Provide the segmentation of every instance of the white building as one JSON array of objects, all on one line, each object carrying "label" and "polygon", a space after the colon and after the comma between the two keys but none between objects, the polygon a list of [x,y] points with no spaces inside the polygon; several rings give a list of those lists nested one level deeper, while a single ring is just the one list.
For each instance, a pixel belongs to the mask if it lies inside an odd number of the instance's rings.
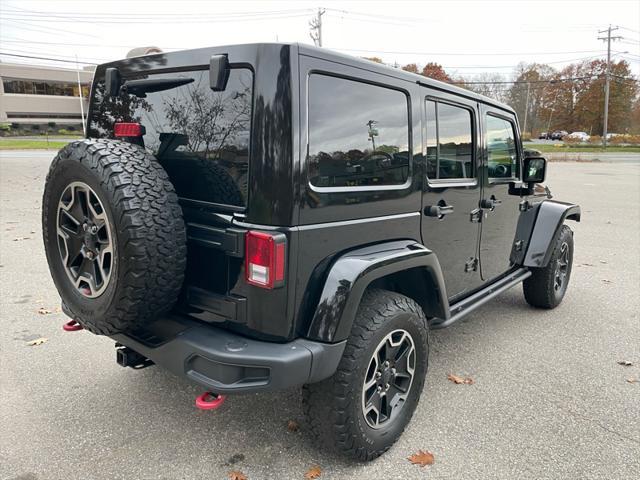
[{"label": "white building", "polygon": [[[54,123],[61,126],[82,124],[80,92],[78,85],[78,71],[74,69],[0,62],[0,123],[8,123],[21,125],[46,124]],[[82,87],[83,106],[86,117],[90,85],[93,77],[93,70],[80,70],[80,83]]]}]

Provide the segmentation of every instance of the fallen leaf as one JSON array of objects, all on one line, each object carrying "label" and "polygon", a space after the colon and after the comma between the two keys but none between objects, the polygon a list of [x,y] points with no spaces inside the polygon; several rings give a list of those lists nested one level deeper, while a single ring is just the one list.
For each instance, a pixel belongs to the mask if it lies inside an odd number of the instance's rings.
[{"label": "fallen leaf", "polygon": [[299,424],[294,420],[289,420],[287,424],[287,430],[290,432],[297,432],[299,429]]},{"label": "fallen leaf", "polygon": [[304,476],[305,479],[310,480],[316,479],[320,477],[322,472],[319,466],[314,466],[307,471]]},{"label": "fallen leaf", "polygon": [[42,337],[31,341],[27,342],[27,346],[36,346],[41,345],[47,342],[48,340],[47,338],[43,337]]},{"label": "fallen leaf", "polygon": [[592,267],[595,265],[588,263],[582,263],[581,266],[585,266]]},{"label": "fallen leaf", "polygon": [[431,452],[419,450],[418,452],[408,457],[408,460],[413,464],[418,465],[422,467],[429,465],[433,465],[435,460],[434,456]]},{"label": "fallen leaf", "polygon": [[628,378],[625,380],[629,383],[640,383],[640,380],[636,378]]},{"label": "fallen leaf", "polygon": [[613,282],[612,281],[607,279],[602,279],[602,282],[605,283],[609,284]]},{"label": "fallen leaf", "polygon": [[633,365],[632,362],[628,361],[617,361],[618,365],[625,366],[631,366]]},{"label": "fallen leaf", "polygon": [[233,471],[229,472],[229,479],[232,480],[247,480],[247,477],[242,472],[238,471]]},{"label": "fallen leaf", "polygon": [[600,263],[605,264],[607,264],[607,261],[601,260],[600,259]]},{"label": "fallen leaf", "polygon": [[17,237],[12,240],[14,241],[20,241],[30,239],[30,237]]},{"label": "fallen leaf", "polygon": [[452,374],[448,374],[447,378],[451,381],[456,384],[466,384],[470,385],[474,383],[474,380],[470,377],[462,377]]},{"label": "fallen leaf", "polygon": [[52,311],[46,308],[42,307],[37,310],[37,312],[38,314],[43,315],[47,315],[53,313]]}]

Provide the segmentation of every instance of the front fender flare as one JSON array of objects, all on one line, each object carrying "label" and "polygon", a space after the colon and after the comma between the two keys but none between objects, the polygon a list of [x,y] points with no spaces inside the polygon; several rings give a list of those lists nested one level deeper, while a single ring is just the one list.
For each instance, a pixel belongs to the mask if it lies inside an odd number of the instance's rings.
[{"label": "front fender flare", "polygon": [[337,342],[348,338],[360,302],[366,288],[375,280],[390,274],[414,268],[423,268],[435,287],[432,292],[434,305],[429,305],[440,318],[448,317],[448,303],[442,273],[436,255],[430,250],[412,240],[399,240],[370,246],[351,251],[338,258],[330,267],[325,283],[307,333],[307,338],[328,342]]},{"label": "front fender flare", "polygon": [[556,241],[560,233],[562,226],[567,219],[574,220],[579,222],[581,218],[581,210],[579,205],[551,200],[546,200],[534,206],[537,210],[528,245],[522,264],[528,267],[543,268],[548,264]]}]

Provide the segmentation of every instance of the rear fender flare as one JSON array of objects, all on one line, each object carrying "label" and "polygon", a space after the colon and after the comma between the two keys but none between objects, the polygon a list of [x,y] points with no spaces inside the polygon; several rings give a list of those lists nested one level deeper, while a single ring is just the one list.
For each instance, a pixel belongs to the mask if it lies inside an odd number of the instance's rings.
[{"label": "rear fender flare", "polygon": [[370,246],[351,251],[341,256],[331,265],[321,294],[307,333],[307,338],[328,342],[336,342],[344,340],[349,336],[358,307],[365,290],[375,280],[397,272],[415,268],[422,268],[436,287],[434,294],[436,305],[431,305],[434,315],[445,319],[449,316],[448,304],[444,282],[440,266],[436,256],[431,250],[412,240],[399,240]]}]

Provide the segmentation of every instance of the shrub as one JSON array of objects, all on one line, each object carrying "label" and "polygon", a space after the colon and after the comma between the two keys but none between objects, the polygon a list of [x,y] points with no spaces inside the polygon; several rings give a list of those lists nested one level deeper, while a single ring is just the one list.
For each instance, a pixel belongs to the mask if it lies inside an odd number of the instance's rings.
[{"label": "shrub", "polygon": [[0,123],[0,131],[10,131],[11,129],[11,124],[7,123]]},{"label": "shrub", "polygon": [[47,125],[49,128],[53,128],[52,129],[56,127],[56,123],[54,122],[48,122]]},{"label": "shrub", "polygon": [[640,145],[640,135],[630,135],[624,134],[626,135],[617,135],[610,138],[609,143],[612,145],[619,145],[623,144]]},{"label": "shrub", "polygon": [[573,137],[567,136],[565,136],[562,140],[564,144],[571,145],[577,145],[581,143],[582,143],[581,139]]},{"label": "shrub", "polygon": [[36,124],[32,124],[34,125],[31,125],[31,129],[34,131],[39,131],[40,129],[40,125]]},{"label": "shrub", "polygon": [[590,144],[595,145],[601,145],[602,143],[602,137],[597,135],[594,135],[590,137],[589,142]]},{"label": "shrub", "polygon": [[531,140],[531,134],[529,133],[523,133],[521,136],[522,141],[526,142],[530,142]]}]

